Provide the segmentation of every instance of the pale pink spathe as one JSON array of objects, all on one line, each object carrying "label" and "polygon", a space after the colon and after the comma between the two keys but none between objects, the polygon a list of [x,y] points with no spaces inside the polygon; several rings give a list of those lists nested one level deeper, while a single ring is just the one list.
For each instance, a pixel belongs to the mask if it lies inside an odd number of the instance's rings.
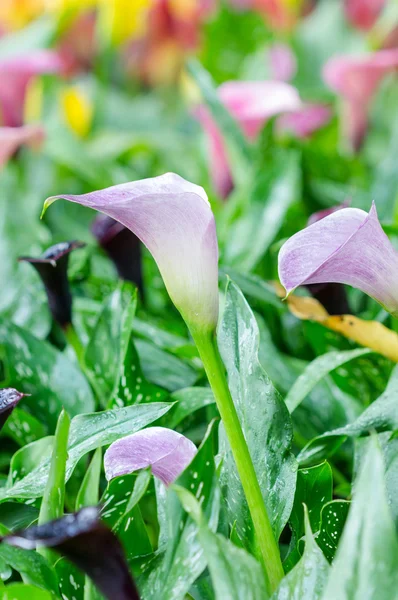
[{"label": "pale pink spathe", "polygon": [[320,283],[343,283],[356,287],[372,297],[394,315],[398,315],[398,255],[379,223],[374,203],[369,214],[362,210],[353,208],[344,208],[333,213],[292,236],[282,247],[279,254],[279,277],[288,294],[301,285]]},{"label": "pale pink spathe", "polygon": [[159,427],[150,427],[116,441],[107,450],[104,457],[104,467],[107,480],[146,468],[151,467],[152,473],[166,485],[172,484],[190,463],[197,452],[196,446],[185,436],[170,429]]},{"label": "pale pink spathe", "polygon": [[287,113],[279,117],[277,123],[277,129],[280,131],[287,131],[292,133],[299,138],[306,138],[311,136],[316,131],[322,128],[328,124],[332,117],[332,111],[329,106],[321,104],[306,104],[299,110],[291,113]]},{"label": "pale pink spathe", "polygon": [[323,77],[328,86],[342,97],[342,115],[344,132],[354,150],[359,150],[367,130],[369,109],[374,95],[384,77],[398,68],[398,49],[391,50],[382,50],[371,54],[359,56],[340,56],[331,58],[326,64],[323,71]]},{"label": "pale pink spathe", "polygon": [[187,323],[192,328],[211,330],[215,328],[218,318],[218,247],[214,217],[204,189],[171,172],[161,176],[127,183],[82,195],[73,195],[63,194],[47,199],[45,206],[49,205],[59,197],[102,212],[118,221],[131,230],[151,252],[159,268],[170,296]]},{"label": "pale pink spathe", "polygon": [[26,92],[29,83],[33,77],[43,74],[58,73],[62,71],[64,65],[60,57],[56,52],[49,50],[38,50],[29,54],[25,54],[0,60],[0,121],[2,125],[10,127],[17,127],[23,124],[24,109]]},{"label": "pale pink spathe", "polygon": [[25,125],[27,126],[15,127],[0,127],[0,169],[4,166],[20,146],[27,145],[33,148],[39,148],[44,140],[45,135],[43,128],[39,125]]}]

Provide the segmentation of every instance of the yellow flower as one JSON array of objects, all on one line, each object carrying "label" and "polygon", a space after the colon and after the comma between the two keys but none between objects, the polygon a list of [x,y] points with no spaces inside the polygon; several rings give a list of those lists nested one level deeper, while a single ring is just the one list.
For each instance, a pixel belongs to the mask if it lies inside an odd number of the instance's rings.
[{"label": "yellow flower", "polygon": [[26,25],[30,21],[38,16],[45,10],[46,4],[46,0],[0,0],[0,23],[8,29],[18,29]]},{"label": "yellow flower", "polygon": [[148,10],[154,2],[154,0],[99,0],[99,8],[100,30],[107,41],[114,45],[120,45],[132,38],[140,37],[145,31],[146,27],[146,17]]},{"label": "yellow flower", "polygon": [[61,101],[64,117],[66,122],[72,131],[80,137],[85,137],[88,133],[91,127],[93,115],[93,107],[92,103],[86,94],[78,86],[70,86],[61,92]]}]

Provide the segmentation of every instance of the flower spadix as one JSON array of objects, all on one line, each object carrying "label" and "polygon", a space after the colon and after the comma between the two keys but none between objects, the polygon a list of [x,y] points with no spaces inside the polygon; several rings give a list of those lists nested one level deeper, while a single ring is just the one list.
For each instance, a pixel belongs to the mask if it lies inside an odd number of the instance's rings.
[{"label": "flower spadix", "polygon": [[150,466],[154,475],[166,485],[170,485],[191,462],[197,451],[195,445],[183,435],[170,429],[159,427],[152,427],[137,432],[114,442],[105,453],[104,460],[105,475],[108,480],[118,476],[125,475]]},{"label": "flower spadix", "polygon": [[215,222],[205,191],[200,187],[187,181],[175,174],[169,173],[161,176],[123,184],[82,195],[61,194],[47,199],[44,206],[44,210],[57,199],[62,198],[102,212],[115,219],[135,233],[152,254],[159,268],[171,298],[190,328],[196,331],[210,331],[215,328],[218,316],[218,249]]},{"label": "flower spadix", "polygon": [[355,208],[345,208],[331,214],[294,235],[282,247],[279,254],[279,277],[288,294],[301,285],[332,282],[348,284],[361,290],[372,297],[394,316],[398,316],[398,255],[379,223],[374,203],[369,213]]}]

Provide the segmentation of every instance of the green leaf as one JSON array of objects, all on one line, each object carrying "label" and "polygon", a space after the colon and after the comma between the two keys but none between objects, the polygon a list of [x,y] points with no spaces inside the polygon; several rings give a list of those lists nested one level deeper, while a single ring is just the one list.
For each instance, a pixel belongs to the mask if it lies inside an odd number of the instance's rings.
[{"label": "green leaf", "polygon": [[25,583],[35,585],[45,589],[50,590],[57,594],[58,590],[58,583],[54,572],[50,567],[47,561],[34,550],[25,550],[3,543],[0,546],[0,559],[4,560],[6,564],[19,573]]},{"label": "green leaf", "polygon": [[336,351],[329,352],[318,357],[310,363],[296,381],[285,398],[285,402],[290,412],[293,412],[321,379],[335,369],[349,361],[364,355],[371,353],[371,350],[364,348],[340,352]]},{"label": "green leaf", "polygon": [[245,550],[237,547],[230,541],[221,535],[213,532],[209,527],[202,513],[200,504],[192,494],[185,489],[173,486],[183,505],[188,514],[193,518],[199,527],[198,536],[206,558],[217,600],[242,600],[254,600],[261,599],[265,600],[269,597],[266,586],[264,572],[260,564]]},{"label": "green leaf", "polygon": [[[86,414],[77,416],[72,419],[70,430],[68,448],[68,457],[65,477],[67,481],[80,458],[89,452],[99,447],[110,444],[120,438],[133,433],[145,427],[162,416],[172,407],[172,403],[152,403],[105,411],[92,414]],[[39,497],[43,494],[48,476],[50,465],[49,457],[43,459],[40,463],[20,480],[13,485],[0,489],[0,501],[12,498],[34,498]]]},{"label": "green leaf", "polygon": [[321,512],[324,505],[332,500],[333,482],[333,477],[331,467],[326,461],[321,464],[308,469],[299,469],[297,473],[297,482],[293,508],[289,519],[289,523],[292,530],[292,551],[289,555],[284,564],[285,570],[290,570],[297,562],[301,554],[298,547],[299,541],[305,533],[305,524],[303,506],[304,503],[308,508],[308,517],[310,521],[310,526],[312,531],[317,532],[320,528]]},{"label": "green leaf", "polygon": [[[296,480],[296,461],[291,452],[292,427],[289,413],[282,399],[258,361],[259,332],[253,313],[239,289],[231,282],[227,286],[224,312],[218,334],[219,349],[227,370],[229,386],[242,426],[275,534],[278,538],[289,517],[293,503]],[[236,531],[242,542],[248,543],[253,534],[252,524],[232,455],[226,439],[224,434],[219,442],[221,451],[226,453],[221,470],[221,483],[230,525],[236,523]]]},{"label": "green leaf", "polygon": [[95,451],[89,466],[85,474],[76,498],[76,505],[75,510],[77,511],[86,506],[94,505],[98,502],[100,478],[102,465],[102,450],[100,446]]},{"label": "green leaf", "polygon": [[272,600],[320,600],[327,581],[330,568],[328,563],[317,544],[312,533],[307,511],[305,508],[305,547],[303,555],[299,562],[285,577],[282,581],[279,587],[272,597]]},{"label": "green leaf", "polygon": [[96,392],[103,406],[107,406],[115,391],[118,387],[122,369],[130,338],[133,319],[135,314],[137,298],[135,289],[127,282],[122,282],[117,288],[105,301],[85,352],[85,363],[90,376],[90,381],[94,382]]},{"label": "green leaf", "polygon": [[39,512],[38,508],[26,504],[22,504],[18,502],[7,502],[2,504],[0,512],[0,521],[8,530],[13,531],[29,527],[33,522],[37,520]]},{"label": "green leaf", "polygon": [[322,600],[366,600],[382,598],[386,600],[395,599],[398,583],[398,543],[394,524],[388,504],[387,498],[382,454],[374,437],[369,444],[369,448],[360,470],[347,520]]},{"label": "green leaf", "polygon": [[55,565],[55,569],[59,583],[59,589],[62,595],[62,600],[83,600],[84,594],[85,577],[83,572],[73,565],[71,562],[64,558],[60,558]]},{"label": "green leaf", "polygon": [[146,378],[153,383],[167,390],[172,391],[191,386],[196,382],[198,375],[196,371],[190,366],[173,355],[144,340],[136,340],[135,345],[137,349],[143,372]]},{"label": "green leaf", "polygon": [[[175,492],[170,491],[165,495],[166,489],[160,481],[157,485],[158,515],[160,527],[159,550],[147,564],[139,581],[139,586],[142,600],[148,600],[158,598],[166,598],[170,600],[182,600],[194,582],[206,568],[206,560],[198,536],[198,528],[195,522],[187,516]],[[215,530],[218,522],[219,502],[219,492],[215,472],[213,445],[213,437],[214,423],[211,423],[205,437],[192,462],[177,480],[175,484],[188,490],[197,498],[201,505],[203,513],[208,521],[210,529]]]},{"label": "green leaf", "polygon": [[248,272],[252,270],[267,251],[282,225],[289,207],[300,197],[300,180],[299,157],[297,152],[286,152],[278,154],[278,156],[265,172],[263,170],[256,181],[243,214],[239,219],[230,225],[228,233],[224,259],[226,263],[243,272]]},{"label": "green leaf", "polygon": [[48,436],[29,444],[19,449],[11,458],[10,467],[8,477],[7,486],[11,487],[28,475],[32,471],[37,468],[44,459],[50,459],[54,441],[54,436]]},{"label": "green leaf", "polygon": [[167,414],[168,427],[173,429],[185,419],[185,418],[201,408],[214,404],[215,402],[214,396],[210,388],[192,387],[179,390],[170,395],[170,399],[177,403],[171,412],[170,418]]},{"label": "green leaf", "polygon": [[220,266],[219,273],[219,278],[225,287],[228,277],[233,280],[235,284],[239,287],[245,296],[267,306],[268,305],[272,306],[279,310],[284,310],[284,307],[275,292],[275,288],[269,283],[265,281],[255,274],[249,273],[241,273],[228,265],[224,266]]},{"label": "green leaf", "polygon": [[0,352],[5,364],[4,380],[0,382],[2,387],[12,387],[32,395],[21,402],[21,406],[29,409],[38,420],[46,426],[50,432],[54,431],[59,414],[63,407],[72,416],[85,412],[94,410],[94,400],[90,387],[79,369],[60,352],[47,342],[37,339],[28,332],[12,324],[0,320]]},{"label": "green leaf", "polygon": [[28,585],[19,583],[14,583],[5,587],[4,591],[2,591],[2,600],[54,600],[54,596],[50,592],[32,585]]},{"label": "green leaf", "polygon": [[398,368],[396,365],[384,393],[372,404],[352,423],[346,426],[327,432],[311,441],[299,454],[298,459],[301,464],[310,462],[331,454],[342,444],[346,437],[352,437],[367,436],[373,431],[381,432],[386,431],[393,431],[398,428],[398,405],[396,401],[398,390]]},{"label": "green leaf", "polygon": [[187,71],[192,76],[199,88],[203,97],[223,135],[232,171],[234,175],[234,180],[239,184],[244,184],[248,181],[251,172],[252,156],[252,150],[235,120],[221,102],[218,96],[217,91],[210,75],[196,59],[190,59],[187,63]]},{"label": "green leaf", "polygon": [[343,530],[347,518],[350,502],[343,500],[334,500],[327,503],[322,509],[320,530],[317,538],[317,542],[327,560],[331,563],[334,558]]},{"label": "green leaf", "polygon": [[63,410],[60,415],[58,421],[55,434],[48,477],[41,504],[39,518],[39,525],[51,520],[59,518],[63,515],[64,508],[65,486],[65,472],[67,456],[68,439],[70,424],[70,419],[68,414]]},{"label": "green leaf", "polygon": [[371,190],[369,196],[369,205],[371,200],[377,199],[377,209],[379,220],[392,220],[397,199],[398,176],[396,168],[396,158],[398,151],[398,118],[395,118],[391,128],[391,137],[384,158],[379,162]]},{"label": "green leaf", "polygon": [[17,407],[15,408],[3,427],[2,434],[9,437],[21,446],[28,444],[45,436],[45,429],[41,422],[29,413]]}]

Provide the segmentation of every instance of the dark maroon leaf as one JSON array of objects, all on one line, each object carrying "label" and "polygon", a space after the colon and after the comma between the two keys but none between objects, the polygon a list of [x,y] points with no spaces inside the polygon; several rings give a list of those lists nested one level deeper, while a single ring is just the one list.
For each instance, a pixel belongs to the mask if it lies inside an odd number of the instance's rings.
[{"label": "dark maroon leaf", "polygon": [[94,221],[92,225],[92,232],[99,244],[104,250],[112,261],[120,278],[127,281],[134,283],[142,295],[143,291],[141,256],[141,244],[138,238],[127,228],[112,218],[103,214],[99,214]]},{"label": "dark maroon leaf", "polygon": [[39,526],[34,526],[22,531],[16,532],[3,538],[1,541],[25,549],[34,549],[39,546],[52,548],[67,558],[90,577],[103,595],[110,600],[139,600],[139,595],[129,570],[121,544],[113,532],[100,521],[100,507],[86,507],[77,512]]},{"label": "dark maroon leaf", "polygon": [[0,431],[4,424],[12,412],[15,407],[23,397],[27,395],[20,392],[13,388],[4,388],[0,390]]},{"label": "dark maroon leaf", "polygon": [[85,245],[84,243],[76,241],[58,243],[50,247],[40,256],[36,258],[32,257],[20,257],[19,261],[29,262],[33,265],[39,274],[45,288],[51,313],[55,321],[60,324],[63,328],[70,324],[72,320],[72,298],[70,290],[67,272],[70,252]]}]

